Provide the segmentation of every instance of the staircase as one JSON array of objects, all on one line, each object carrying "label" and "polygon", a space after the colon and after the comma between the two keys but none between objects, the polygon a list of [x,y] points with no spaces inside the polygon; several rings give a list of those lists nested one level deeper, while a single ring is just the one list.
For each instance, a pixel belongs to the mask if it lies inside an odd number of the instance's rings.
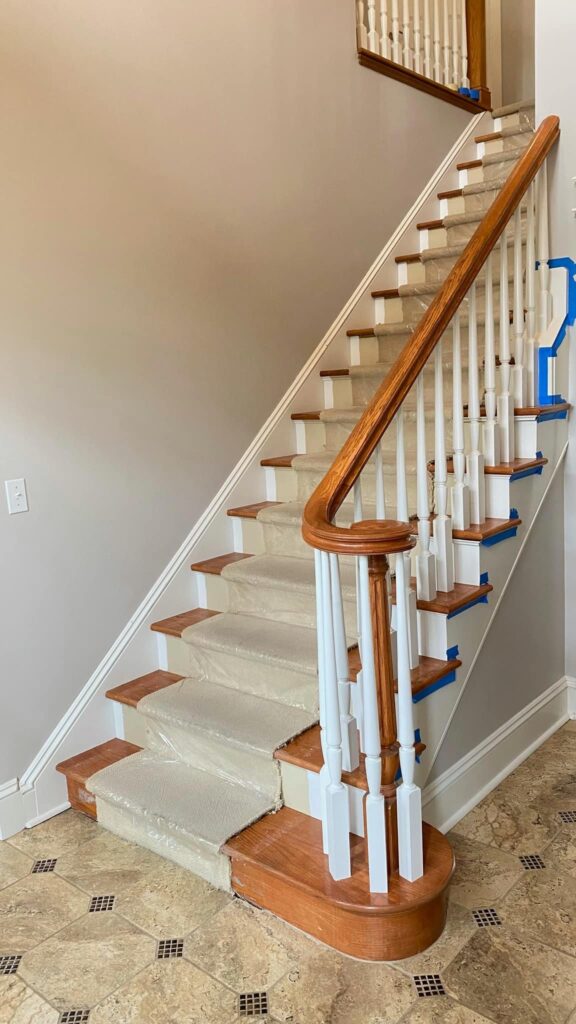
[{"label": "staircase", "polygon": [[[476,138],[477,158],[458,164],[460,188],[439,193],[437,218],[418,223],[419,250],[395,257],[398,286],[372,292],[373,321],[347,329],[349,364],[322,371],[327,408],[293,413],[296,454],[283,452],[261,460],[269,499],[228,509],[241,549],[192,564],[204,605],[152,624],[161,642],[161,666],[106,693],[122,712],[122,736],[60,763],[72,805],[96,818],[103,827],[173,860],[220,887],[232,890],[343,951],[367,959],[397,959],[421,950],[437,938],[443,927],[454,856],[445,837],[421,820],[420,790],[453,711],[462,675],[469,669],[489,621],[491,603],[511,573],[521,529],[532,521],[565,438],[567,403],[540,401],[535,353],[551,319],[543,163],[557,136],[557,126],[546,124],[535,134],[530,103],[494,111],[494,130]],[[504,245],[491,250],[509,220]]]}]

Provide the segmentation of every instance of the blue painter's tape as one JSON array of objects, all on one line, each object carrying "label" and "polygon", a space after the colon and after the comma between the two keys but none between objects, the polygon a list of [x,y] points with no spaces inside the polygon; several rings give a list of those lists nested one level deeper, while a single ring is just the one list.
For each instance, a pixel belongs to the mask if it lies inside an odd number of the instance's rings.
[{"label": "blue painter's tape", "polygon": [[459,87],[458,92],[462,95],[466,97],[471,97],[471,91],[469,88],[463,87]]},{"label": "blue painter's tape", "polygon": [[457,616],[468,610],[476,605],[483,603],[484,604],[488,604],[488,595],[481,595],[464,605],[448,614],[447,618],[452,619]]},{"label": "blue painter's tape", "polygon": [[413,696],[413,703],[416,704],[418,703],[435,692],[455,681],[456,677],[456,671],[453,670],[431,685],[417,694]]},{"label": "blue painter's tape", "polygon": [[476,101],[480,101],[480,91],[477,89],[471,89],[469,90],[470,98]]},{"label": "blue painter's tape", "polygon": [[488,584],[489,580],[489,576],[488,572],[485,572],[480,575],[480,585],[484,585]]},{"label": "blue painter's tape", "polygon": [[545,413],[541,414],[536,417],[536,422],[538,423],[550,420],[559,419],[566,419],[568,410],[564,409],[556,412]]},{"label": "blue painter's tape", "polygon": [[459,648],[457,644],[452,647],[446,650],[446,660],[451,660],[459,657]]},{"label": "blue painter's tape", "polygon": [[515,473],[510,476],[509,480],[512,482],[528,477],[532,475],[541,475],[543,471],[543,466],[535,466]]},{"label": "blue painter's tape", "polygon": [[519,514],[518,509],[514,508],[510,508],[510,514],[509,518],[512,520],[517,519],[519,519]]},{"label": "blue painter's tape", "polygon": [[[567,257],[548,260],[550,268],[562,268],[566,270],[568,282],[568,295],[566,316],[552,345],[540,348],[538,352],[538,405],[552,405],[559,404],[564,401],[561,395],[548,395],[548,360],[556,357],[559,348],[565,338],[568,326],[572,326],[576,321],[576,262]],[[539,261],[535,266],[539,267]]]},{"label": "blue painter's tape", "polygon": [[481,543],[483,547],[492,547],[505,540],[515,537],[517,534],[518,527],[510,527],[510,528],[492,536],[484,539]]}]

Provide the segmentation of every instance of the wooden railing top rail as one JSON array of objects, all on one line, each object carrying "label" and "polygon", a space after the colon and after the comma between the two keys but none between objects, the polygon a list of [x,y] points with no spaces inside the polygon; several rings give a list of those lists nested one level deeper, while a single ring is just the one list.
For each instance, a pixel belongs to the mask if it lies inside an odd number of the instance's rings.
[{"label": "wooden railing top rail", "polygon": [[559,117],[549,116],[539,126],[531,143],[519,160],[490,208],[369,405],[305,507],[302,532],[305,541],[315,548],[337,553],[364,554],[386,554],[410,548],[414,543],[405,524],[392,521],[373,521],[354,524],[350,527],[337,527],[331,522],[354,485],[452,320],[502,233],[560,134]]}]

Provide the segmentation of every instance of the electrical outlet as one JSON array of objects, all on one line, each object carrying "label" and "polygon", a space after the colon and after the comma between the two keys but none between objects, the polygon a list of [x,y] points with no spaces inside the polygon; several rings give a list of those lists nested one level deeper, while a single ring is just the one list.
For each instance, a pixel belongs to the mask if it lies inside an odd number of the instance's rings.
[{"label": "electrical outlet", "polygon": [[29,508],[28,503],[25,480],[23,478],[5,481],[5,487],[9,514],[14,514],[28,511]]}]

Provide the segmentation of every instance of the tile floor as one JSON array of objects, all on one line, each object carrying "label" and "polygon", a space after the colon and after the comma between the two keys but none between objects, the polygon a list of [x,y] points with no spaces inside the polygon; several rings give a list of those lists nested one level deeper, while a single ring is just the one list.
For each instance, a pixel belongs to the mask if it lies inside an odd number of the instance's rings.
[{"label": "tile floor", "polygon": [[248,1020],[305,1024],[576,1024],[576,722],[569,722],[458,824],[451,835],[458,865],[452,891],[448,925],[442,938],[422,955],[394,964],[367,964],[342,957],[272,917],[218,891],[173,864],[113,836],[82,815],[69,811],[0,845],[0,1024],[233,1024]]}]

